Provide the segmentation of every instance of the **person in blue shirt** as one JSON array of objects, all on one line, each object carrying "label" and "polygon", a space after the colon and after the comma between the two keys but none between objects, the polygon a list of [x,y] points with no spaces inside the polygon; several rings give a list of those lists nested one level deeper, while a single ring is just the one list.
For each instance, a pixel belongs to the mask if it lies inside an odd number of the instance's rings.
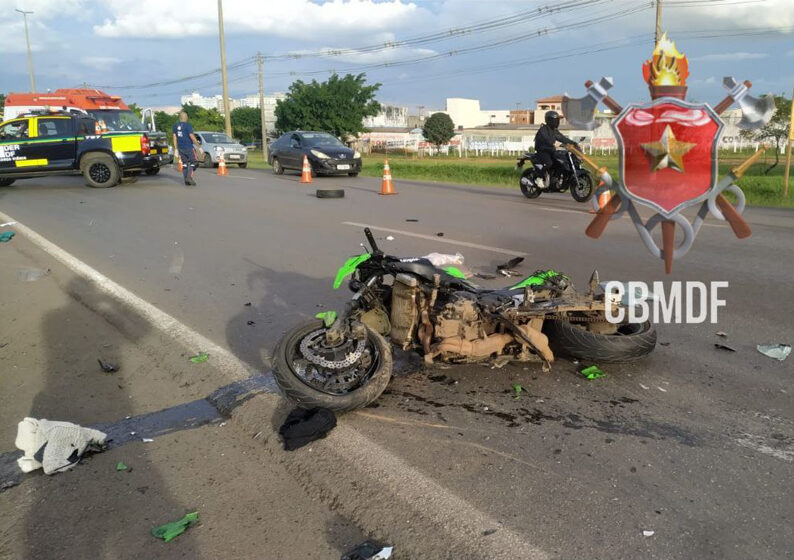
[{"label": "person in blue shirt", "polygon": [[183,166],[183,174],[185,185],[197,185],[193,177],[196,160],[194,146],[198,147],[199,143],[194,133],[193,126],[188,122],[188,116],[186,112],[182,111],[179,116],[180,122],[173,124],[173,142],[176,147]]}]

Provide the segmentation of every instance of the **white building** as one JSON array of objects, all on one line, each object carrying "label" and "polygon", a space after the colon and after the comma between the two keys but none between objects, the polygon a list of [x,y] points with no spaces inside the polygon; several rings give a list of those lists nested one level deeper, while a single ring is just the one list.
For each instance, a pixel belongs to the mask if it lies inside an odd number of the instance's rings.
[{"label": "white building", "polygon": [[364,126],[368,128],[404,127],[408,127],[408,108],[391,105],[382,105],[379,114],[373,117],[366,117],[363,121]]},{"label": "white building", "polygon": [[456,98],[446,98],[446,113],[449,115],[457,129],[470,128],[495,124],[507,124],[510,122],[509,117],[509,110],[483,110],[480,106],[480,101],[476,99]]}]

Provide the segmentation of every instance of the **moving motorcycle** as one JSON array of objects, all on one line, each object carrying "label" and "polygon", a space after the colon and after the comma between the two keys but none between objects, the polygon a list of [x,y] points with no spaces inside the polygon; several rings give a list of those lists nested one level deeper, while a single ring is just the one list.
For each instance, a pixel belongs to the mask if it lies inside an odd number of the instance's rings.
[{"label": "moving motorcycle", "polygon": [[303,408],[321,407],[342,411],[363,407],[375,400],[387,388],[392,372],[392,345],[422,354],[427,365],[437,360],[453,364],[498,361],[540,362],[547,371],[557,355],[600,363],[630,361],[642,358],[655,348],[657,334],[650,323],[608,323],[605,306],[621,306],[620,302],[595,293],[599,276],[594,271],[588,294],[578,294],[568,276],[553,270],[539,271],[506,289],[486,289],[469,282],[456,267],[438,268],[425,258],[400,258],[382,253],[368,228],[364,231],[372,251],[348,259],[335,276],[334,289],[338,289],[349,275],[349,288],[354,294],[341,315],[331,312],[318,313],[318,319],[291,329],[282,338],[275,349],[273,369],[276,380],[285,395]]},{"label": "moving motorcycle", "polygon": [[537,169],[540,162],[537,153],[526,153],[517,160],[516,168],[520,170],[528,159],[533,165],[522,173],[519,184],[522,192],[527,198],[533,199],[538,197],[544,192],[563,192],[570,190],[572,198],[578,202],[587,202],[592,196],[594,189],[594,182],[593,177],[589,171],[582,167],[580,159],[566,147],[566,149],[556,150],[553,158],[554,162],[550,169]]}]

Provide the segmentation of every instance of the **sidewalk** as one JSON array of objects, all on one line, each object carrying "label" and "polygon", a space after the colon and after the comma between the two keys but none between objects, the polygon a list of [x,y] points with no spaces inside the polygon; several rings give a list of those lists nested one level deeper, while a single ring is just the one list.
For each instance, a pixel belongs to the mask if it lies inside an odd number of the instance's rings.
[{"label": "sidewalk", "polygon": [[[193,364],[186,358],[202,349],[183,349],[121,308],[19,235],[0,246],[0,456],[13,450],[17,423],[25,416],[75,422],[82,425],[113,424],[116,433],[135,429],[136,416],[165,410],[152,443],[141,442],[140,433],[117,439],[115,447],[86,459],[70,471],[52,476],[32,473],[1,494],[0,503],[0,559],[100,558],[104,559],[339,558],[344,550],[365,539],[358,529],[302,490],[284,465],[274,463],[251,436],[226,425],[220,416],[192,429],[182,429],[211,407],[202,408],[203,399],[225,382],[215,372],[211,363]],[[201,523],[168,544],[149,535],[151,527],[175,520],[197,509]],[[102,372],[96,359],[118,364],[120,371],[110,374]],[[117,462],[124,462],[132,470],[116,472]],[[196,400],[196,410],[188,406],[172,408]]]}]

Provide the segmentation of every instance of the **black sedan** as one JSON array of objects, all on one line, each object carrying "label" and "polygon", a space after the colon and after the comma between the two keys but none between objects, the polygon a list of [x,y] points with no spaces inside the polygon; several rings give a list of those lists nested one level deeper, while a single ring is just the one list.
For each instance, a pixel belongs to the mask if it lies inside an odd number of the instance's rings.
[{"label": "black sedan", "polygon": [[346,174],[352,176],[358,175],[361,170],[362,161],[360,153],[347,147],[339,140],[330,134],[324,132],[304,131],[293,131],[283,135],[274,142],[270,144],[268,152],[268,162],[272,167],[275,174],[283,174],[285,169],[301,170],[304,155],[308,158],[313,174]]}]

